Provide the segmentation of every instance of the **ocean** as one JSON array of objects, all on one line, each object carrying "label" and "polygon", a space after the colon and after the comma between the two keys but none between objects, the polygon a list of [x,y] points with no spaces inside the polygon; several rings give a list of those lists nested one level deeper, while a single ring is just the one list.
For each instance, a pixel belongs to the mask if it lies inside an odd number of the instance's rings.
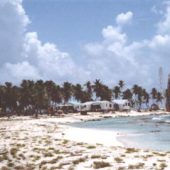
[{"label": "ocean", "polygon": [[99,121],[91,121],[75,123],[71,124],[72,126],[82,128],[87,128],[104,130],[111,131],[117,131],[119,135],[118,140],[128,147],[133,147],[143,149],[148,149],[160,151],[170,151],[170,115],[148,115],[150,116],[146,116],[124,117],[119,117],[101,120]]}]

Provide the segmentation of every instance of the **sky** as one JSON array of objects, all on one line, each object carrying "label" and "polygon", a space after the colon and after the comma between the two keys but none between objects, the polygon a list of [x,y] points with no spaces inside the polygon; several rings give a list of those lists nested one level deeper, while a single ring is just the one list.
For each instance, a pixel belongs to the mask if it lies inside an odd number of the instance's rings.
[{"label": "sky", "polygon": [[116,85],[119,80],[124,80],[127,86],[131,86],[134,84],[138,84],[146,88],[159,87],[159,76],[158,71],[161,66],[163,69],[164,88],[166,85],[167,76],[170,72],[169,64],[170,60],[170,1],[164,0],[154,0],[150,1],[146,0],[87,0],[1,0],[0,3],[0,66],[0,82],[11,81],[14,83],[20,83],[22,79],[27,79],[36,80],[40,79],[47,80],[52,80],[59,84],[68,81],[75,83],[84,83],[88,80],[95,81],[93,80],[98,79],[110,86]]}]

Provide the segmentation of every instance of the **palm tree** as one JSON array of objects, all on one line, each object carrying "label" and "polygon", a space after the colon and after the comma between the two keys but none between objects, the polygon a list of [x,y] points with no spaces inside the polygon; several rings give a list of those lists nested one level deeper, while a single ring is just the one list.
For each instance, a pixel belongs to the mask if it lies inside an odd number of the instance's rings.
[{"label": "palm tree", "polygon": [[4,93],[5,110],[6,113],[7,111],[10,115],[13,111],[14,112],[15,109],[17,104],[16,101],[17,101],[17,97],[15,89],[12,84],[11,82],[5,82]]},{"label": "palm tree", "polygon": [[132,88],[133,96],[133,103],[135,108],[137,108],[138,102],[138,96],[137,98],[139,91],[139,87],[136,83],[135,86],[134,84]]},{"label": "palm tree", "polygon": [[132,99],[132,93],[130,89],[126,89],[123,93],[123,99],[128,99],[130,102]]},{"label": "palm tree", "polygon": [[32,114],[34,105],[35,105],[34,96],[35,91],[34,87],[35,85],[34,81],[28,80],[23,80],[21,83],[19,93],[19,98],[18,100],[19,104],[18,108],[19,106],[19,111],[24,114]]},{"label": "palm tree", "polygon": [[79,84],[75,84],[77,85],[73,86],[73,90],[74,96],[77,101],[81,101],[82,99],[82,92],[83,94],[82,86]]},{"label": "palm tree", "polygon": [[90,81],[87,81],[85,85],[87,94],[88,94],[88,99],[91,100],[92,100],[93,92],[92,86]]},{"label": "palm tree", "polygon": [[108,86],[104,85],[102,85],[100,91],[100,96],[101,100],[106,100],[111,101],[112,96],[112,92],[111,88],[110,90]]},{"label": "palm tree", "polygon": [[72,87],[71,83],[67,82],[64,82],[62,91],[63,93],[64,104],[65,103],[67,103],[71,97],[72,95]]},{"label": "palm tree", "polygon": [[157,91],[157,96],[156,101],[158,104],[160,109],[160,105],[162,104],[163,97],[162,93],[158,92]]},{"label": "palm tree", "polygon": [[143,91],[142,87],[138,86],[138,109],[140,112],[143,101]]},{"label": "palm tree", "polygon": [[101,94],[100,96],[101,92],[101,90],[102,84],[99,79],[96,79],[93,86],[93,92],[94,90],[96,97],[96,101],[99,97],[100,99]]},{"label": "palm tree", "polygon": [[115,86],[113,90],[114,98],[117,99],[118,99],[121,91],[120,92],[120,87],[119,86]]},{"label": "palm tree", "polygon": [[145,103],[148,110],[149,107],[149,101],[150,97],[148,92],[144,89],[143,90],[143,95],[144,103]]},{"label": "palm tree", "polygon": [[6,107],[5,104],[5,86],[1,85],[0,86],[0,104],[1,112],[5,112]]},{"label": "palm tree", "polygon": [[59,85],[55,85],[54,90],[53,88],[53,92],[51,96],[51,100],[55,103],[55,107],[58,102],[58,104],[61,103],[63,98],[62,97],[62,89]]},{"label": "palm tree", "polygon": [[38,116],[38,114],[42,112],[43,109],[47,109],[48,104],[48,100],[46,95],[45,94],[44,82],[42,80],[38,80],[35,84],[34,87],[34,91],[35,89],[34,94],[35,107],[36,111],[35,109],[36,113],[35,112],[36,116],[37,118]]},{"label": "palm tree", "polygon": [[123,93],[122,95],[124,86],[125,85],[123,80],[120,80],[118,84],[120,88],[120,95],[122,98]]},{"label": "palm tree", "polygon": [[52,103],[53,105],[52,101],[53,103],[52,96],[54,92],[55,86],[56,86],[54,82],[50,80],[51,81],[47,81],[44,83],[45,89],[45,95],[47,96],[48,104],[49,108],[51,105]]},{"label": "palm tree", "polygon": [[157,88],[152,88],[151,93],[152,98],[153,102],[153,104],[154,104],[157,97],[157,93],[158,93],[156,89]]}]

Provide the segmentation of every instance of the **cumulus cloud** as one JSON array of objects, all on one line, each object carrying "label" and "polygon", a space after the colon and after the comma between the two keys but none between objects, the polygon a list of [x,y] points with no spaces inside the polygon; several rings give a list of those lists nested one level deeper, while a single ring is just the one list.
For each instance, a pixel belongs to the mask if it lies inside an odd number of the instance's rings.
[{"label": "cumulus cloud", "polygon": [[[150,87],[157,86],[158,88],[158,70],[160,66],[164,66],[164,70],[167,75],[170,70],[168,64],[165,64],[170,62],[170,53],[169,49],[170,45],[170,34],[169,30],[170,25],[169,21],[170,15],[169,5],[167,3],[166,9],[166,13],[164,14],[163,19],[160,23],[160,27],[157,28],[159,33],[155,35],[150,39],[137,42],[136,41],[129,43],[127,34],[124,32],[122,30],[123,25],[130,22],[134,14],[130,12],[120,14],[116,17],[116,21],[117,25],[115,26],[108,26],[102,30],[103,40],[102,42],[94,43],[90,43],[84,47],[89,56],[96,54],[95,57],[89,57],[90,63],[89,61],[88,67],[89,71],[91,68],[91,73],[95,73],[100,78],[106,80],[108,84],[113,81],[117,83],[121,77],[123,79],[130,84],[138,83],[148,88]],[[98,49],[100,50],[100,53],[97,53]],[[107,81],[105,77],[108,77]]]},{"label": "cumulus cloud", "polygon": [[22,5],[22,0],[0,0],[0,37],[0,48],[1,54],[0,67],[1,65],[0,73],[4,75],[1,77],[1,81],[9,81],[18,82],[24,79],[45,79],[43,80],[51,79],[60,82],[67,80],[74,81],[81,81],[83,76],[85,79],[88,73],[80,68],[76,65],[71,57],[68,53],[60,51],[55,44],[51,43],[42,43],[38,36],[37,32],[27,32],[27,27],[30,22],[29,18],[26,14],[24,9]]},{"label": "cumulus cloud", "polygon": [[116,22],[118,25],[122,25],[131,23],[131,21],[133,17],[133,13],[130,11],[126,12],[128,13],[120,13],[116,18]]},{"label": "cumulus cloud", "polygon": [[85,57],[81,65],[77,64],[69,53],[61,51],[56,44],[50,43],[42,43],[38,36],[38,32],[27,32],[27,26],[31,23],[22,5],[22,0],[0,0],[0,48],[1,54],[0,67],[1,81],[9,81],[18,82],[23,79],[45,79],[43,80],[51,79],[57,82],[69,81],[76,82],[80,82],[88,80],[88,79],[93,80],[97,78],[110,85],[117,83],[121,79],[125,80],[130,85],[137,83],[145,86],[146,87],[151,87],[155,85],[158,74],[158,68],[163,65],[166,75],[169,71],[169,66],[165,63],[170,63],[170,53],[169,49],[170,45],[170,7],[169,3],[165,3],[167,12],[163,13],[162,20],[158,23],[157,32],[152,38],[147,40],[130,42],[127,33],[123,31],[123,27],[127,24],[131,23],[133,18],[133,14],[130,10],[126,13],[118,14],[115,20],[117,25],[108,25],[101,30],[101,34],[104,39],[100,42],[93,42],[85,44],[84,47],[85,53],[83,54]]},{"label": "cumulus cloud", "polygon": [[170,3],[166,3],[166,13],[165,11],[163,20],[158,23],[158,32],[162,34],[170,34]]}]

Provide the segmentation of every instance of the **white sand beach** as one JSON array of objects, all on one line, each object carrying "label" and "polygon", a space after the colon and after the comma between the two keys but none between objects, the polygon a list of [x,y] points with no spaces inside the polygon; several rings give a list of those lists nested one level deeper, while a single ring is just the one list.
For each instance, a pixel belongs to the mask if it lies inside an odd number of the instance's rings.
[{"label": "white sand beach", "polygon": [[[30,117],[15,117],[8,119],[1,118],[0,121],[0,169],[3,170],[56,170],[60,169],[67,170],[84,170],[101,169],[110,170],[141,169],[163,169],[170,170],[170,152],[161,152],[132,148],[127,148],[120,143],[117,139],[119,134],[116,132],[112,132],[71,127],[64,123],[93,120],[117,116],[132,115],[130,114],[137,115],[152,114],[150,113],[136,113],[132,112],[132,113],[118,113],[114,114],[110,113],[106,114],[96,113],[91,113],[87,116],[83,116],[79,114],[70,114],[63,117],[40,117],[38,120]],[[155,114],[161,114],[159,111]]]}]

